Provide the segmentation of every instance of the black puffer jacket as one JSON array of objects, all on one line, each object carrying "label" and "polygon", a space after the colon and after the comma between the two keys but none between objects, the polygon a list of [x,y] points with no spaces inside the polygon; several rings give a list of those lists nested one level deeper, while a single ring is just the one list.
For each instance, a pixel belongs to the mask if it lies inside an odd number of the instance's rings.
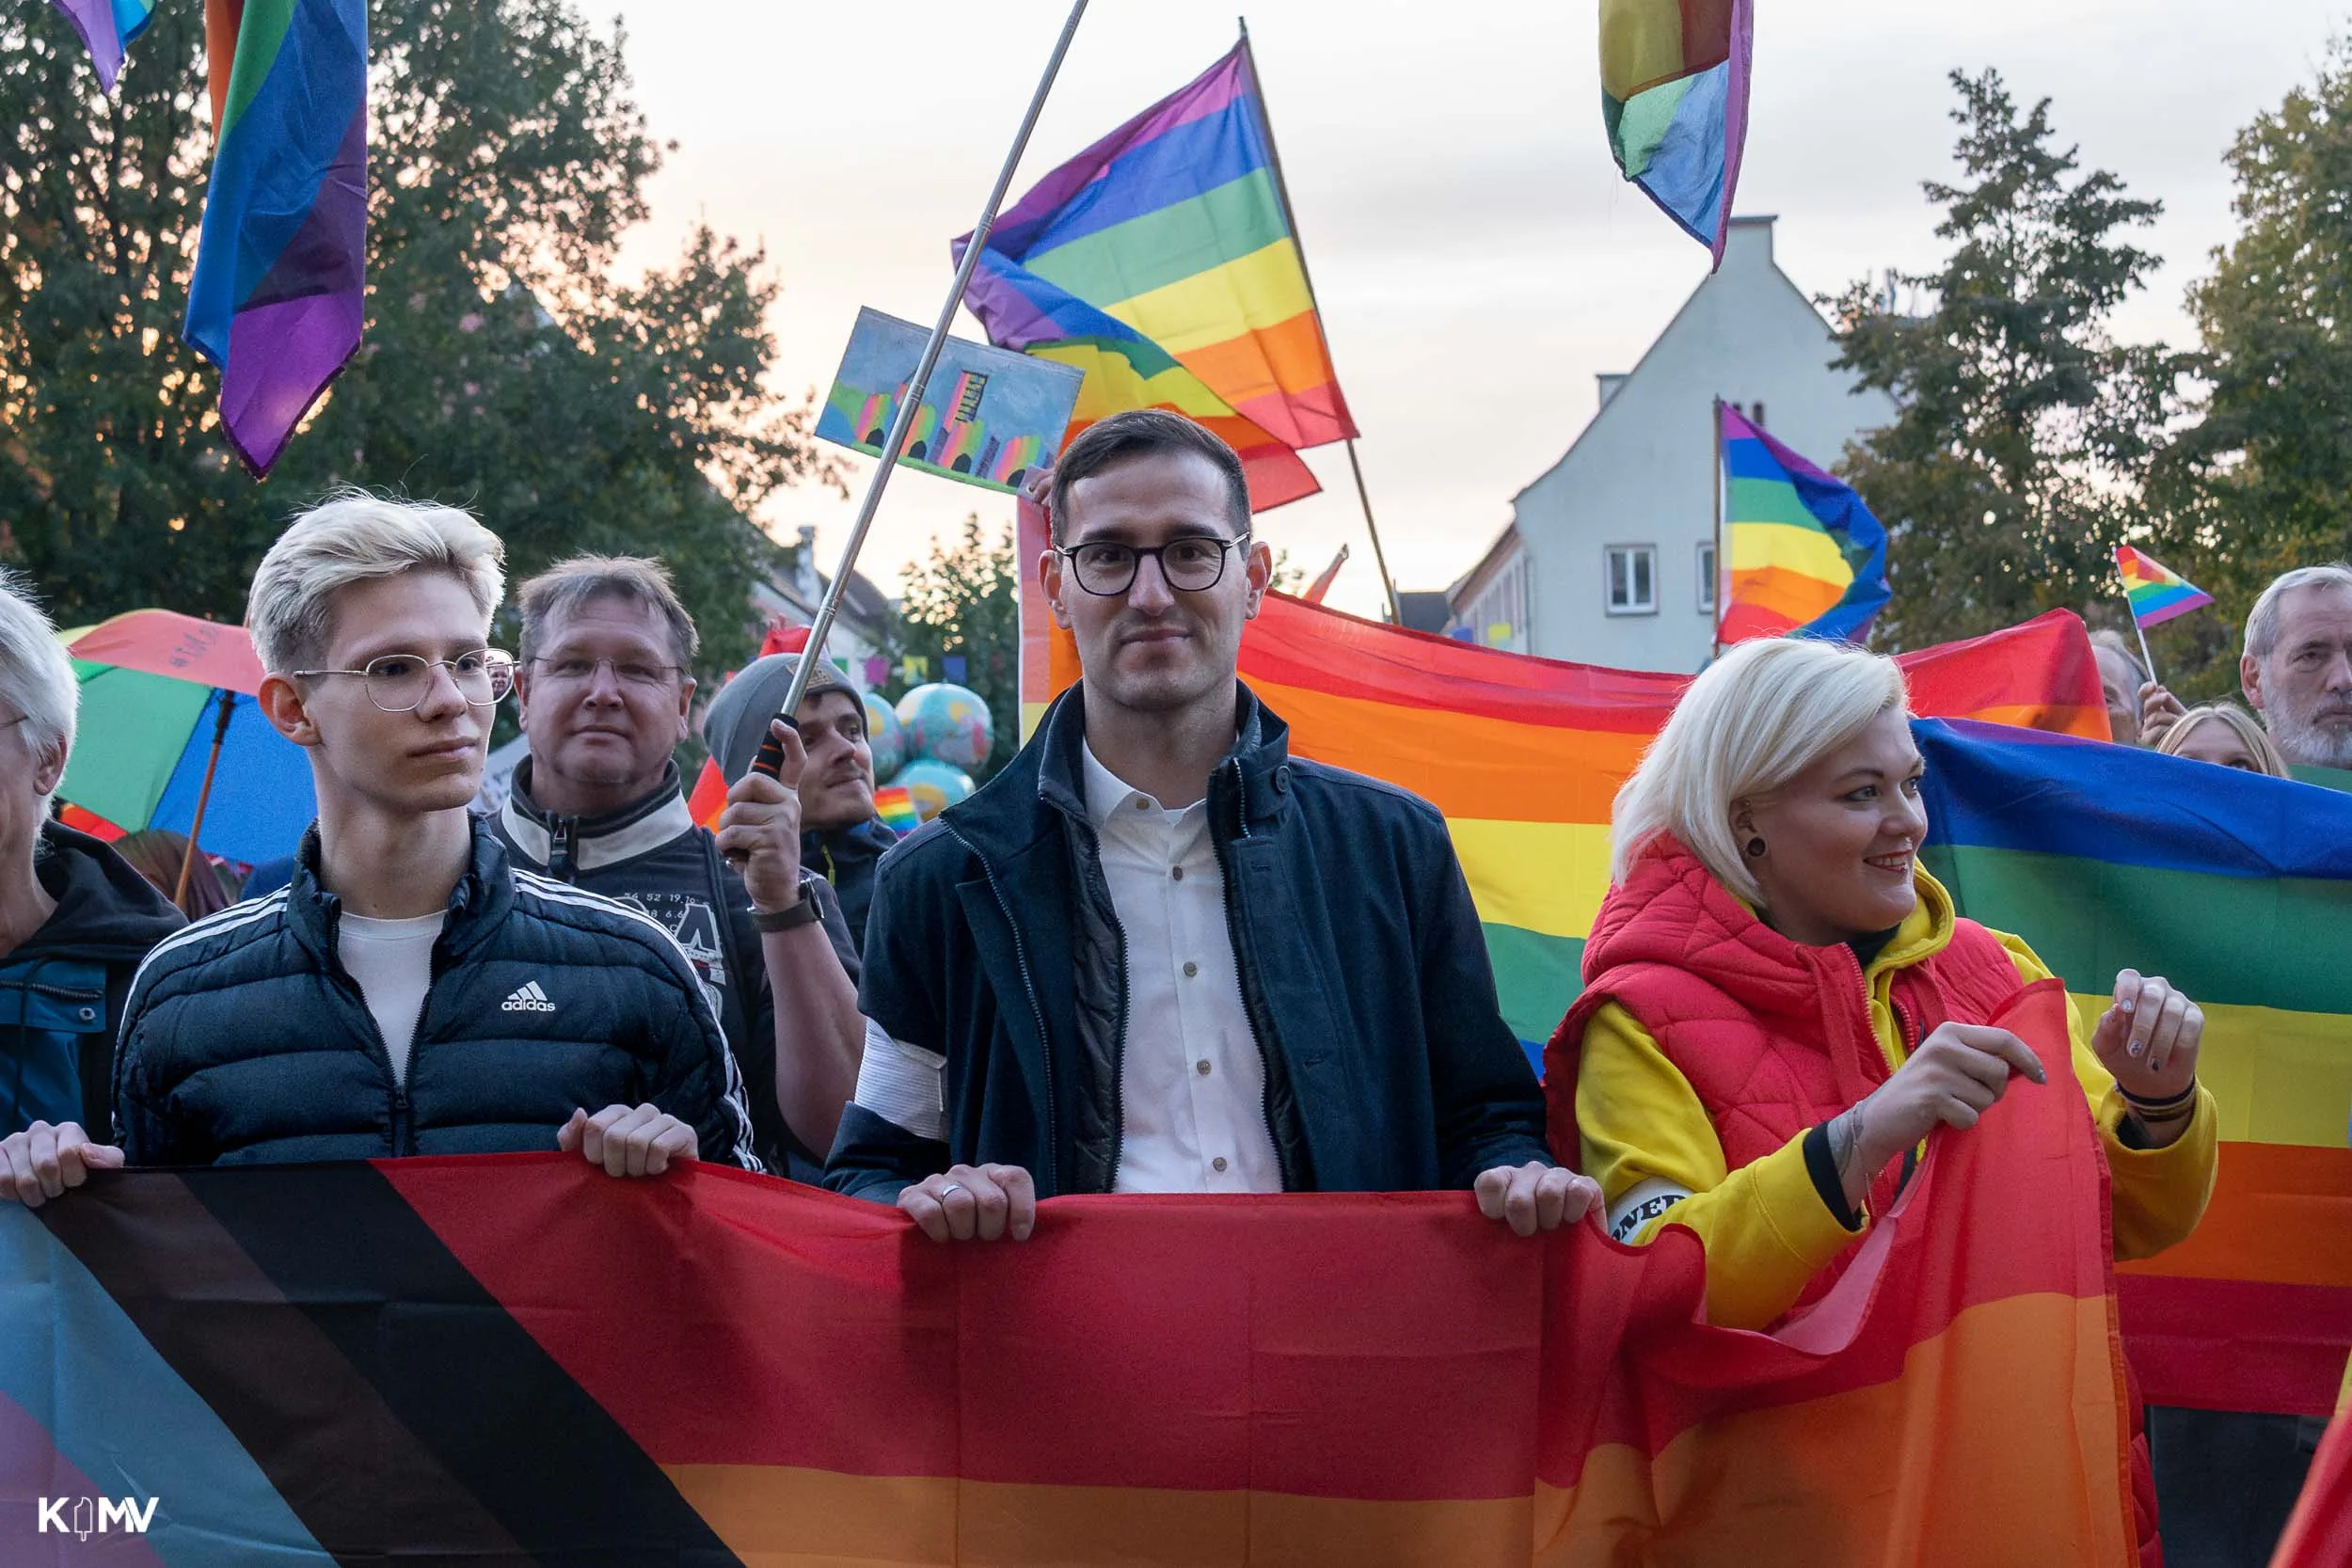
[{"label": "black puffer jacket", "polygon": [[607,899],[511,868],[505,850],[485,824],[475,823],[472,863],[453,893],[402,1085],[358,988],[336,956],[340,901],[318,884],[316,831],[307,837],[290,887],[201,921],[156,947],[134,982],[114,1076],[116,1131],[132,1164],[281,1164],[400,1156],[550,1149],[573,1109],[651,1102],[695,1128],[703,1160],[758,1168],[739,1074],[694,972],[672,937],[648,918]]}]

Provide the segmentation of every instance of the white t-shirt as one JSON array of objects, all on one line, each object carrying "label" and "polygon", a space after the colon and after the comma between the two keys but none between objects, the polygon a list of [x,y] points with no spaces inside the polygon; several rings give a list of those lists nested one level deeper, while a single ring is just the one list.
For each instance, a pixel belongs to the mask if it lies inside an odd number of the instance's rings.
[{"label": "white t-shirt", "polygon": [[389,1053],[396,1082],[405,1085],[414,1036],[430,982],[432,950],[444,926],[445,912],[405,919],[375,919],[344,912],[338,923],[338,953],[342,963],[360,988]]}]

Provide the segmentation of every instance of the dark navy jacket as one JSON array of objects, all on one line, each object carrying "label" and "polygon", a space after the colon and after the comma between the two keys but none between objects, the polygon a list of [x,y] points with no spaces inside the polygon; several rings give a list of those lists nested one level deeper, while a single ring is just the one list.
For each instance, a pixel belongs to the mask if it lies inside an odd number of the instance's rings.
[{"label": "dark navy jacket", "polygon": [[36,1120],[78,1122],[94,1141],[112,1142],[112,1053],[134,974],[151,948],[186,923],[179,911],[104,842],[56,822],[42,825],[34,872],[56,906],[47,923],[0,960],[0,1137],[23,1130]]},{"label": "dark navy jacket", "polygon": [[[804,832],[802,835],[803,864],[818,871],[834,890],[852,938],[862,950],[880,859],[897,845],[898,835],[877,816],[843,829]],[[853,979],[859,971],[851,969]]]},{"label": "dark navy jacket", "polygon": [[156,946],[135,978],[114,1071],[116,1131],[131,1164],[283,1164],[400,1156],[550,1149],[573,1109],[651,1102],[695,1128],[702,1160],[757,1168],[739,1075],[692,967],[668,933],[643,913],[514,868],[488,826],[475,822],[472,864],[454,889],[402,1085],[358,988],[336,956],[340,901],[318,884],[314,829],[288,888],[205,919]]},{"label": "dark navy jacket", "polygon": [[[1288,757],[1286,724],[1243,689],[1236,747],[1213,776],[1207,800],[1245,1006],[1264,1057],[1267,1117],[1287,1190],[1378,1191],[1468,1188],[1483,1169],[1534,1161],[1549,1164],[1541,1096],[1526,1056],[1502,1016],[1480,926],[1440,814],[1410,794],[1357,774]],[[870,1019],[896,1038],[946,1055],[946,1141],[923,1140],[853,1102],[828,1164],[828,1186],[881,1200],[953,1163],[1006,1162],[1030,1169],[1040,1196],[1110,1191],[1118,1174],[1120,1064],[1126,1030],[1122,942],[1083,796],[1083,694],[1074,687],[1049,710],[1037,736],[994,781],[906,839],[886,858],[870,916],[861,1003]]]}]

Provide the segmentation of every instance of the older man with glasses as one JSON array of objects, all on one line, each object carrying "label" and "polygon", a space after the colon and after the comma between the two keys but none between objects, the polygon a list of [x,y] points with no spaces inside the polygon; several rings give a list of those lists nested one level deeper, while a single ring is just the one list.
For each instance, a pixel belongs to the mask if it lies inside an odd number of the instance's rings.
[{"label": "older man with glasses", "polygon": [[529,753],[494,827],[520,865],[642,909],[668,928],[696,966],[745,1079],[759,1154],[771,1168],[815,1181],[854,1081],[864,1031],[855,995],[857,955],[832,886],[803,863],[800,738],[784,729],[787,760],[781,780],[755,775],[736,782],[715,834],[691,818],[673,752],[688,734],[699,636],[661,564],[644,558],[578,555],[528,580],[517,593],[522,656],[516,682]]},{"label": "older man with glasses", "polygon": [[863,1000],[872,1024],[856,1090],[828,1167],[829,1185],[901,1208],[936,1241],[1027,1236],[1039,1197],[1075,1193],[1474,1190],[1482,1211],[1524,1235],[1579,1220],[1597,1204],[1598,1189],[1549,1158],[1538,1084],[1500,1009],[1480,926],[1440,816],[1426,803],[1379,782],[1289,756],[1286,726],[1236,676],[1240,639],[1269,584],[1271,553],[1254,542],[1241,463],[1217,436],[1179,416],[1142,410],[1095,423],[1063,452],[1050,494],[1054,546],[1037,563],[1057,623],[1074,633],[1085,672],[1002,774],[903,842],[884,863],[867,928]]},{"label": "older man with glasses", "polygon": [[462,511],[350,493],[299,516],[265,555],[251,588],[247,621],[264,673],[259,702],[274,727],[310,754],[320,810],[288,888],[201,920],[156,945],[133,978],[112,1076],[117,1148],[93,1140],[78,1122],[27,1130],[0,1146],[0,1164],[28,1205],[59,1196],[93,1169],[123,1164],[286,1164],[435,1154],[564,1149],[617,1176],[657,1175],[681,1157],[758,1167],[738,1071],[696,974],[666,928],[624,905],[514,869],[503,847],[466,809],[479,787],[494,709],[514,683],[512,657],[485,644],[502,585],[500,541]]}]

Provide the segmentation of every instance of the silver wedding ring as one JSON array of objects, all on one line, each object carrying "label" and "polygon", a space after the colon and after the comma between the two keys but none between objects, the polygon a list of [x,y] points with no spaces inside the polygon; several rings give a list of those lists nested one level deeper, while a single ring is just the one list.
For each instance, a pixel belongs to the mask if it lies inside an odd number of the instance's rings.
[{"label": "silver wedding ring", "polygon": [[961,1183],[950,1182],[940,1189],[938,1196],[943,1199],[950,1193],[963,1189]]}]

